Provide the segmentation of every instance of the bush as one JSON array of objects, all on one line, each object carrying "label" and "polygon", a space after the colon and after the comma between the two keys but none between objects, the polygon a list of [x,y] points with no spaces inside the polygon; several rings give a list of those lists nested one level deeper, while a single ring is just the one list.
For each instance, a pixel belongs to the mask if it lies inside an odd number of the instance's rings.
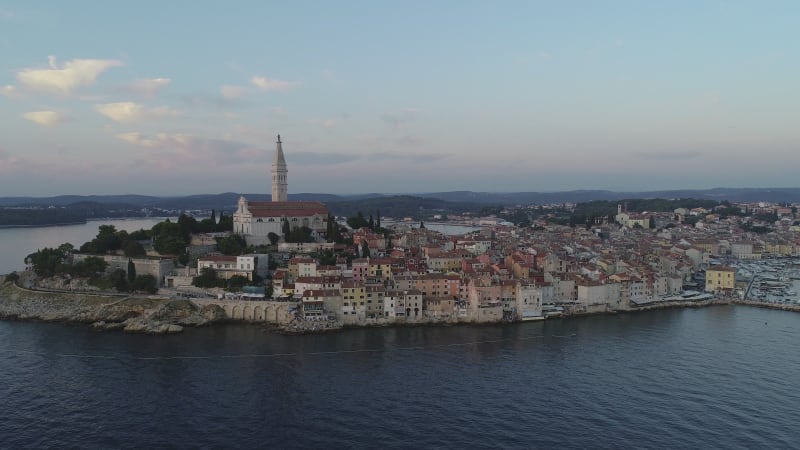
[{"label": "bush", "polygon": [[11,273],[5,276],[4,281],[6,283],[16,283],[19,279],[19,275],[15,272],[11,272]]}]

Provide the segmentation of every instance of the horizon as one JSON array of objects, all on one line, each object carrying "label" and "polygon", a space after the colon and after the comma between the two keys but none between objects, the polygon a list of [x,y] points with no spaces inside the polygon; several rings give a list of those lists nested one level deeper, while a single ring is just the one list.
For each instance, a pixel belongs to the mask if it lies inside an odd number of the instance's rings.
[{"label": "horizon", "polygon": [[[618,194],[635,194],[664,193],[727,190],[760,191],[770,192],[772,190],[800,190],[800,185],[791,187],[767,187],[763,188],[751,187],[719,187],[700,189],[665,189],[642,191],[622,191],[602,189],[572,189],[553,191],[485,191],[458,190],[444,191],[394,192],[361,192],[339,193],[305,192],[289,193],[290,196],[312,195],[329,195],[342,197],[361,196],[410,196],[444,194],[461,193],[467,193],[497,195],[530,194],[557,194],[604,192]],[[96,193],[84,194],[25,195],[2,195],[0,199],[17,198],[44,199],[49,198],[72,197],[100,197],[135,196],[159,198],[179,198],[203,196],[238,195],[245,196],[272,196],[268,193],[226,191],[214,193],[209,192],[201,193],[177,194],[144,194],[138,193],[100,194]]]},{"label": "horizon", "polygon": [[749,3],[678,2],[657,5],[625,0],[575,5],[517,1],[489,4],[452,1],[396,4],[242,2],[191,7],[150,1],[127,4],[94,3],[87,9],[70,4],[38,5],[12,0],[0,7],[0,111],[6,119],[0,122],[0,193],[7,196],[91,195],[98,190],[117,195],[190,195],[197,191],[270,193],[269,177],[276,135],[281,133],[288,168],[289,192],[407,192],[410,185],[418,192],[559,192],[577,190],[628,192],[705,189],[741,183],[756,189],[786,189],[797,185],[791,168],[800,162],[797,134],[791,117],[800,116],[795,86],[800,67],[800,34],[793,20],[800,12],[797,2]]}]

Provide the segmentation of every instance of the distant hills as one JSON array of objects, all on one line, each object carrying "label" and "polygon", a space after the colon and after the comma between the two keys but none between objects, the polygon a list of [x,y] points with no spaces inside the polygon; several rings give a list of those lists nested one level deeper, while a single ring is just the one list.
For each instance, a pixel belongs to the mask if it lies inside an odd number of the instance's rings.
[{"label": "distant hills", "polygon": [[[410,195],[377,194],[341,195],[314,193],[289,194],[290,201],[323,201],[334,216],[351,216],[360,211],[366,216],[379,213],[383,217],[411,217],[417,219],[429,218],[435,215],[470,213],[482,215],[491,213],[496,214],[505,206],[536,204],[583,203],[597,200],[616,201],[627,199],[694,199],[699,200],[789,203],[800,202],[800,188],[716,188],[704,190],[678,190],[631,192],[619,192],[600,190],[581,190],[557,192],[522,192],[500,193],[461,191],[423,193]],[[202,194],[186,196],[164,197],[137,195],[91,195],[85,196],[67,195],[51,197],[0,197],[0,227],[75,223],[91,219],[152,216],[160,217],[176,215],[182,211],[213,210],[230,214],[236,209],[239,193],[228,192],[217,194]],[[271,196],[264,194],[244,194],[250,201],[269,201]]]},{"label": "distant hills", "polygon": [[[685,198],[754,202],[758,201],[775,202],[800,202],[800,188],[716,188],[701,190],[676,190],[620,192],[603,190],[582,190],[551,192],[514,192],[500,193],[463,191],[435,192],[400,195],[374,193],[353,195],[340,195],[317,193],[289,194],[290,201],[322,201],[332,206],[337,203],[349,204],[353,202],[375,203],[373,199],[405,199],[412,198],[435,199],[448,202],[494,205],[577,203],[595,200],[618,200],[636,198],[663,198],[668,199]],[[0,207],[19,206],[65,206],[80,203],[95,203],[129,207],[181,210],[204,209],[230,210],[235,208],[240,193],[228,193],[165,197],[138,195],[90,195],[86,196],[68,195],[49,197],[0,197]],[[244,194],[247,199],[259,201],[270,200],[270,194]]]}]

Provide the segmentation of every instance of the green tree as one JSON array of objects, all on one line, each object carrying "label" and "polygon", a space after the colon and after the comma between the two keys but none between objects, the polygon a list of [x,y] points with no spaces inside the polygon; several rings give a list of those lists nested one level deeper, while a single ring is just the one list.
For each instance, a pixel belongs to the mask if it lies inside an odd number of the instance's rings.
[{"label": "green tree", "polygon": [[293,227],[289,235],[285,238],[286,242],[291,243],[307,243],[314,242],[314,239],[312,235],[312,230],[309,228],[304,226],[302,227]]},{"label": "green tree", "polygon": [[233,232],[233,217],[230,215],[225,215],[220,211],[219,220],[217,223],[216,230],[218,232],[227,232],[225,231]]},{"label": "green tree", "polygon": [[203,288],[208,288],[219,287],[224,286],[224,280],[217,279],[216,271],[212,268],[203,268],[198,276],[194,277],[192,283],[195,286]]},{"label": "green tree", "polygon": [[217,250],[224,255],[235,256],[242,255],[247,247],[244,237],[237,234],[232,234],[223,238],[216,238],[217,246]]},{"label": "green tree", "polygon": [[376,229],[381,229],[380,213],[380,209],[377,210],[376,219]]},{"label": "green tree", "polygon": [[373,231],[375,230],[375,223],[372,214],[370,214],[368,224],[369,229]]},{"label": "green tree", "polygon": [[249,281],[247,277],[240,275],[235,275],[230,277],[227,281],[227,290],[230,291],[237,292],[241,291],[243,287],[247,285]]},{"label": "green tree", "polygon": [[268,234],[268,238],[272,246],[277,245],[278,242],[280,238],[280,236],[273,232],[269,232]]},{"label": "green tree", "polygon": [[37,275],[45,277],[52,277],[56,272],[57,267],[63,263],[65,255],[58,249],[46,247],[36,252],[29,254],[26,258],[26,263],[30,264]]},{"label": "green tree", "polygon": [[370,249],[368,243],[364,240],[361,245],[361,254],[363,258],[365,258],[370,256]]},{"label": "green tree", "polygon": [[135,265],[132,260],[132,259],[129,258],[127,268],[127,276],[128,282],[132,284],[136,278],[136,272]]},{"label": "green tree", "polygon": [[12,272],[5,276],[4,281],[6,283],[15,283],[19,280],[19,276],[16,272]]},{"label": "green tree", "polygon": [[284,240],[287,240],[289,235],[291,232],[291,228],[287,219],[285,217],[283,220],[282,229],[282,233],[284,236]]},{"label": "green tree", "polygon": [[120,269],[116,269],[108,275],[112,286],[119,292],[126,292],[129,290],[129,286],[127,276],[124,270]]},{"label": "green tree", "polygon": [[125,256],[130,257],[128,258],[145,256],[146,252],[144,248],[140,243],[135,240],[129,240],[125,241],[122,247]]},{"label": "green tree", "polygon": [[148,274],[136,276],[131,285],[131,290],[138,292],[145,292],[149,294],[155,294],[158,290],[158,284],[157,280],[155,276]]},{"label": "green tree", "polygon": [[369,226],[369,222],[365,219],[361,211],[358,211],[356,216],[347,218],[347,223],[353,230],[363,228]]}]

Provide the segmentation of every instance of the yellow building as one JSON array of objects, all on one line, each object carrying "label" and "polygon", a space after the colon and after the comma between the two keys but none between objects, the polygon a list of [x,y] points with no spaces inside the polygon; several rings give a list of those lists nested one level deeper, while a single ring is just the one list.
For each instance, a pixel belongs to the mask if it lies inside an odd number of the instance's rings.
[{"label": "yellow building", "polygon": [[710,292],[725,291],[730,292],[734,289],[735,283],[735,269],[731,267],[718,265],[709,267],[706,271],[706,282],[705,291]]}]

